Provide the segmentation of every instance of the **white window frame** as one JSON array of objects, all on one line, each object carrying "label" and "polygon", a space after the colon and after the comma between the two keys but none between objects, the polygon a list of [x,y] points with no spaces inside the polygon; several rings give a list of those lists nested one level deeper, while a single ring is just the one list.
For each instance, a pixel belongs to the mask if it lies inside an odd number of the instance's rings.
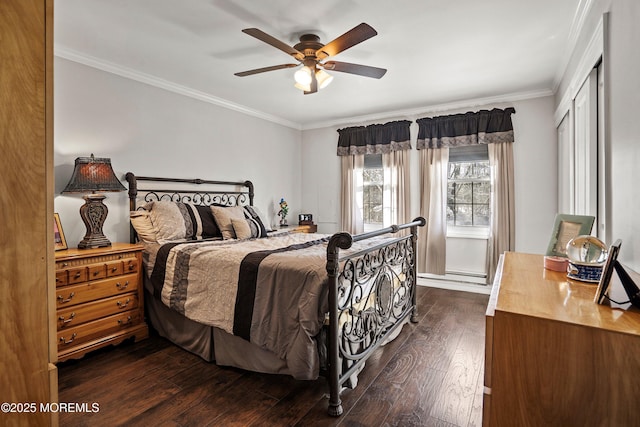
[{"label": "white window frame", "polygon": [[[450,225],[447,220],[447,237],[478,239],[488,239],[489,235],[489,225],[478,225],[462,226]],[[467,159],[469,160],[452,161],[450,160],[448,166],[452,163],[465,162],[471,162],[475,159]],[[491,177],[486,180],[490,185],[490,191],[493,191],[493,187]],[[486,181],[484,180],[473,180],[464,180],[468,182],[475,182]],[[478,160],[474,160],[477,161],[488,162],[488,152],[486,159]],[[449,147],[450,155],[451,160],[451,151],[456,149],[456,147]],[[450,182],[448,178],[447,183],[447,187]]]}]

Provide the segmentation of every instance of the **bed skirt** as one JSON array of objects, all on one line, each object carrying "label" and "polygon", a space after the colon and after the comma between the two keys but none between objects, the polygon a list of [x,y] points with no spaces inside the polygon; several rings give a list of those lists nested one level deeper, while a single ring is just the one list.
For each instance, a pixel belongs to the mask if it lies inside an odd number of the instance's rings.
[{"label": "bed skirt", "polygon": [[[200,357],[208,362],[213,362],[221,366],[229,366],[255,372],[291,375],[285,361],[279,358],[271,352],[263,349],[239,337],[231,335],[220,329],[193,321],[172,310],[146,291],[145,296],[145,306],[148,321],[153,328],[161,336],[182,348]],[[317,379],[315,378],[302,378],[306,379]]]}]

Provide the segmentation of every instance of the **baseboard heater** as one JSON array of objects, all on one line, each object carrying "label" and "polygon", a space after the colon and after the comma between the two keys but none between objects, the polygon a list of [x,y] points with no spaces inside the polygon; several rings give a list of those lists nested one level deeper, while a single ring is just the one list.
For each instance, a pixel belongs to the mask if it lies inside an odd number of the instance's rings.
[{"label": "baseboard heater", "polygon": [[487,283],[480,283],[477,279],[482,279],[486,282],[487,275],[483,273],[479,273],[459,271],[446,271],[444,275],[437,275],[426,273],[417,273],[419,278],[437,281],[456,283],[483,284]]},{"label": "baseboard heater", "polygon": [[484,273],[462,272],[464,271],[445,271],[446,276],[447,275],[452,275],[463,276],[479,278],[487,278],[487,275]]}]

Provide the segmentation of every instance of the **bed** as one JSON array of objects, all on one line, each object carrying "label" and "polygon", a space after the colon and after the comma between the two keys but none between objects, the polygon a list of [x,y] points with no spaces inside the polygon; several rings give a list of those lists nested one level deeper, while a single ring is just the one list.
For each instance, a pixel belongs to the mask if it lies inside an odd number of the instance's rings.
[{"label": "bed", "polygon": [[148,321],[157,332],[179,346],[211,362],[258,372],[289,375],[302,380],[326,376],[330,389],[328,413],[333,416],[342,415],[340,392],[345,387],[354,387],[368,357],[380,346],[397,336],[406,322],[416,320],[416,250],[417,228],[426,221],[420,217],[409,223],[359,235],[342,232],[331,235],[298,233],[271,229],[263,214],[253,206],[254,186],[250,181],[236,182],[137,176],[127,172],[130,205],[131,241],[144,243],[145,308]]}]

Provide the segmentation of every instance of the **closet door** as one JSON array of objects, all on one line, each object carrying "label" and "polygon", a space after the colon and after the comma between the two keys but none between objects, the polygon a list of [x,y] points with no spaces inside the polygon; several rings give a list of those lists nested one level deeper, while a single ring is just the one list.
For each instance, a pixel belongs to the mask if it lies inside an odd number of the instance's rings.
[{"label": "closet door", "polygon": [[608,223],[609,213],[610,181],[609,174],[610,166],[609,161],[610,157],[607,140],[606,126],[607,126],[605,101],[606,93],[604,73],[606,72],[602,63],[597,67],[597,84],[598,88],[597,95],[597,115],[598,149],[597,153],[598,159],[598,193],[597,236],[606,243],[613,243],[608,239],[610,235],[610,228]]},{"label": "closet door", "polygon": [[575,194],[574,198],[575,214],[582,215],[590,215],[597,218],[598,210],[598,179],[597,142],[598,138],[597,131],[597,70],[593,69],[574,99],[574,133],[575,141],[574,152],[575,166],[574,170]]},{"label": "closet door", "polygon": [[53,0],[0,0],[0,142],[2,149],[0,157],[0,219],[0,300],[2,304],[0,311],[0,395],[2,403],[19,405],[0,414],[0,426],[40,426],[57,425],[57,412],[41,411],[38,405],[57,402],[57,383],[55,334],[55,307],[53,209],[53,104],[52,74],[53,52]]},{"label": "closet door", "polygon": [[574,148],[572,135],[571,117],[569,111],[564,117],[557,128],[558,150],[558,213],[567,214],[573,214],[575,210],[574,204],[575,200],[574,189]]}]

